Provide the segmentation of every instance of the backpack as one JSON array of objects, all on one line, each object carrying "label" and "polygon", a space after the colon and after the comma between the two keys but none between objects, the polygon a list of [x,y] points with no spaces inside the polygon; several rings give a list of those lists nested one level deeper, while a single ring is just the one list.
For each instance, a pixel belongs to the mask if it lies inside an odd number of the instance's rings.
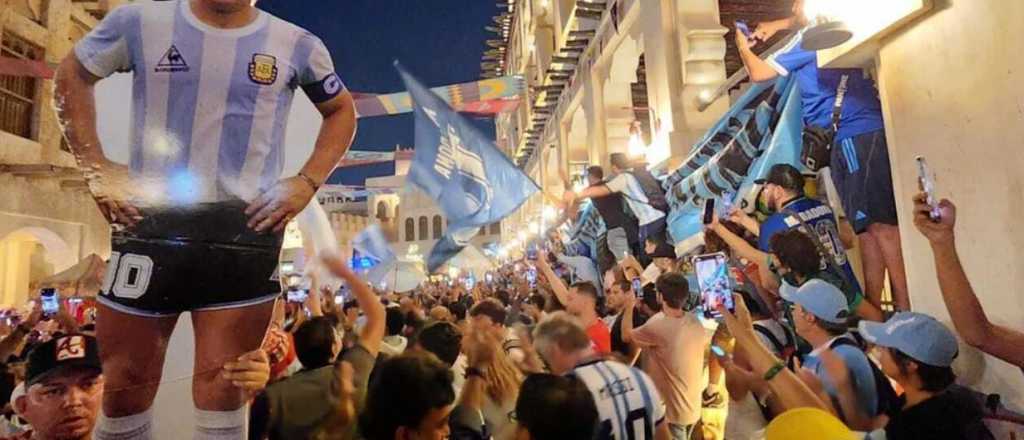
[{"label": "backpack", "polygon": [[[876,394],[876,414],[889,414],[900,410],[902,406],[902,402],[900,398],[897,394],[888,378],[869,357],[868,362],[870,366],[875,384]],[[853,340],[846,337],[841,337],[836,339],[829,345],[829,349],[833,349],[843,345],[855,347],[863,352],[863,347]],[[836,408],[840,408],[837,401],[832,403]]]},{"label": "backpack", "polygon": [[781,353],[781,360],[791,369],[795,369],[794,359],[796,352],[796,346],[794,338],[790,332],[790,329],[784,325],[782,327],[786,336],[785,342],[780,341],[772,331],[766,327],[755,323],[753,329],[764,336],[772,345],[777,353]]},{"label": "backpack", "polygon": [[658,180],[645,168],[641,167],[636,167],[627,172],[636,179],[648,201],[648,205],[664,213],[668,213],[670,209],[665,195],[665,191]]}]

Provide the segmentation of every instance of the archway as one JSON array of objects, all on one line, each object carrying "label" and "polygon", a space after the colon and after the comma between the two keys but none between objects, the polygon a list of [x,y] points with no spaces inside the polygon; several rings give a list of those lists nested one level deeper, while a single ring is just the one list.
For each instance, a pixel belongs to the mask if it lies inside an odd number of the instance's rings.
[{"label": "archway", "polygon": [[0,241],[0,303],[9,306],[20,306],[30,297],[29,283],[68,268],[76,263],[77,257],[65,240],[55,232],[43,227],[23,227],[6,234]]}]

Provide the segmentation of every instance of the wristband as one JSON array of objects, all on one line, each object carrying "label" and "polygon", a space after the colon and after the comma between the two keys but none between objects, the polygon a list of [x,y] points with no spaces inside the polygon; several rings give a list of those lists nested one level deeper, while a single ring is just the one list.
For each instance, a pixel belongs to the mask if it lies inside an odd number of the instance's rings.
[{"label": "wristband", "polygon": [[464,378],[468,379],[473,376],[479,377],[479,378],[483,379],[484,375],[483,371],[477,368],[473,367],[469,367],[465,369]]},{"label": "wristband", "polygon": [[764,374],[763,379],[766,381],[770,381],[779,374],[782,370],[786,368],[785,363],[779,362],[773,366]]},{"label": "wristband", "polygon": [[304,173],[300,171],[296,176],[303,180],[309,185],[310,185],[314,192],[318,191],[320,185],[316,183],[316,181]]}]

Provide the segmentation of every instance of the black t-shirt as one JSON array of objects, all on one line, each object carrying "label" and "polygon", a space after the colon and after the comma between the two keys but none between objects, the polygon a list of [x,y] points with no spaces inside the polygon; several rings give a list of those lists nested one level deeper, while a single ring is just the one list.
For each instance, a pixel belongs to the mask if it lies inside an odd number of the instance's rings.
[{"label": "black t-shirt", "polygon": [[[606,196],[591,198],[592,202],[604,221],[606,229],[610,230],[615,228],[622,227],[626,224],[626,214],[621,193],[613,193]],[[598,185],[603,185],[603,182]]]},{"label": "black t-shirt", "polygon": [[885,428],[887,440],[916,440],[920,439],[939,440],[989,440],[994,438],[982,421],[982,408],[974,398],[961,391],[949,389],[907,409],[889,415],[890,419]]},{"label": "black t-shirt", "polygon": [[[611,339],[611,348],[613,352],[619,353],[628,356],[630,349],[629,344],[625,343],[622,337],[622,321],[623,317],[621,312],[616,318],[610,331]],[[638,307],[634,309],[633,319],[634,329],[639,327],[645,324],[650,317],[644,314]]]}]

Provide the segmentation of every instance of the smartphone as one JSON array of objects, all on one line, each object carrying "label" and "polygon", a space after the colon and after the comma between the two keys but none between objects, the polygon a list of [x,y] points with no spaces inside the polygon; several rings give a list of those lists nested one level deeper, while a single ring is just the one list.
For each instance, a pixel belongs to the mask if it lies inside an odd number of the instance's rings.
[{"label": "smartphone", "polygon": [[735,193],[731,191],[727,191],[722,193],[722,200],[720,205],[718,209],[718,213],[720,218],[728,218],[733,208],[733,202],[735,198]]},{"label": "smartphone", "polygon": [[712,223],[713,219],[714,212],[715,206],[715,199],[709,198],[705,200],[703,216],[703,223],[706,225]]},{"label": "smartphone", "polygon": [[475,280],[473,276],[468,276],[470,277],[465,278],[464,282],[466,290],[471,290],[474,288],[475,284]]},{"label": "smartphone", "polygon": [[493,274],[488,272],[488,273],[485,274],[485,279],[486,283],[490,285],[491,284],[493,283]]},{"label": "smartphone", "polygon": [[642,286],[640,277],[636,277],[632,279],[632,287],[634,294],[637,298],[642,298],[643,294]]},{"label": "smartphone", "polygon": [[929,215],[930,219],[934,222],[938,222],[941,218],[941,211],[939,207],[938,201],[934,193],[935,182],[933,177],[929,171],[925,158],[917,155],[916,160],[918,167],[918,174],[920,187],[926,193],[926,202],[931,208]]},{"label": "smartphone", "polygon": [[744,35],[749,39],[747,40],[753,40],[754,38],[753,34],[749,27],[745,21],[740,20],[735,22],[735,27]]},{"label": "smartphone", "polygon": [[57,314],[59,310],[59,297],[54,288],[45,288],[40,291],[41,308],[43,313],[51,316]]},{"label": "smartphone", "polygon": [[726,309],[732,311],[734,307],[732,295],[732,283],[729,270],[728,257],[722,252],[718,253],[699,255],[693,258],[693,263],[696,274],[705,316],[714,317],[721,317],[716,309],[720,305],[724,305]]},{"label": "smartphone", "polygon": [[718,358],[725,359],[729,359],[729,354],[721,347],[717,345],[712,344],[710,347],[712,354]]},{"label": "smartphone", "polygon": [[535,287],[536,283],[537,273],[535,268],[531,267],[530,267],[527,272],[526,276],[528,281],[529,282],[531,287]]},{"label": "smartphone", "polygon": [[287,293],[287,301],[294,303],[304,303],[309,295],[306,292],[300,289],[296,289],[294,290],[289,290]]},{"label": "smartphone", "polygon": [[538,257],[538,251],[536,243],[532,243],[527,245],[526,254],[527,260],[532,261],[536,261]]}]

